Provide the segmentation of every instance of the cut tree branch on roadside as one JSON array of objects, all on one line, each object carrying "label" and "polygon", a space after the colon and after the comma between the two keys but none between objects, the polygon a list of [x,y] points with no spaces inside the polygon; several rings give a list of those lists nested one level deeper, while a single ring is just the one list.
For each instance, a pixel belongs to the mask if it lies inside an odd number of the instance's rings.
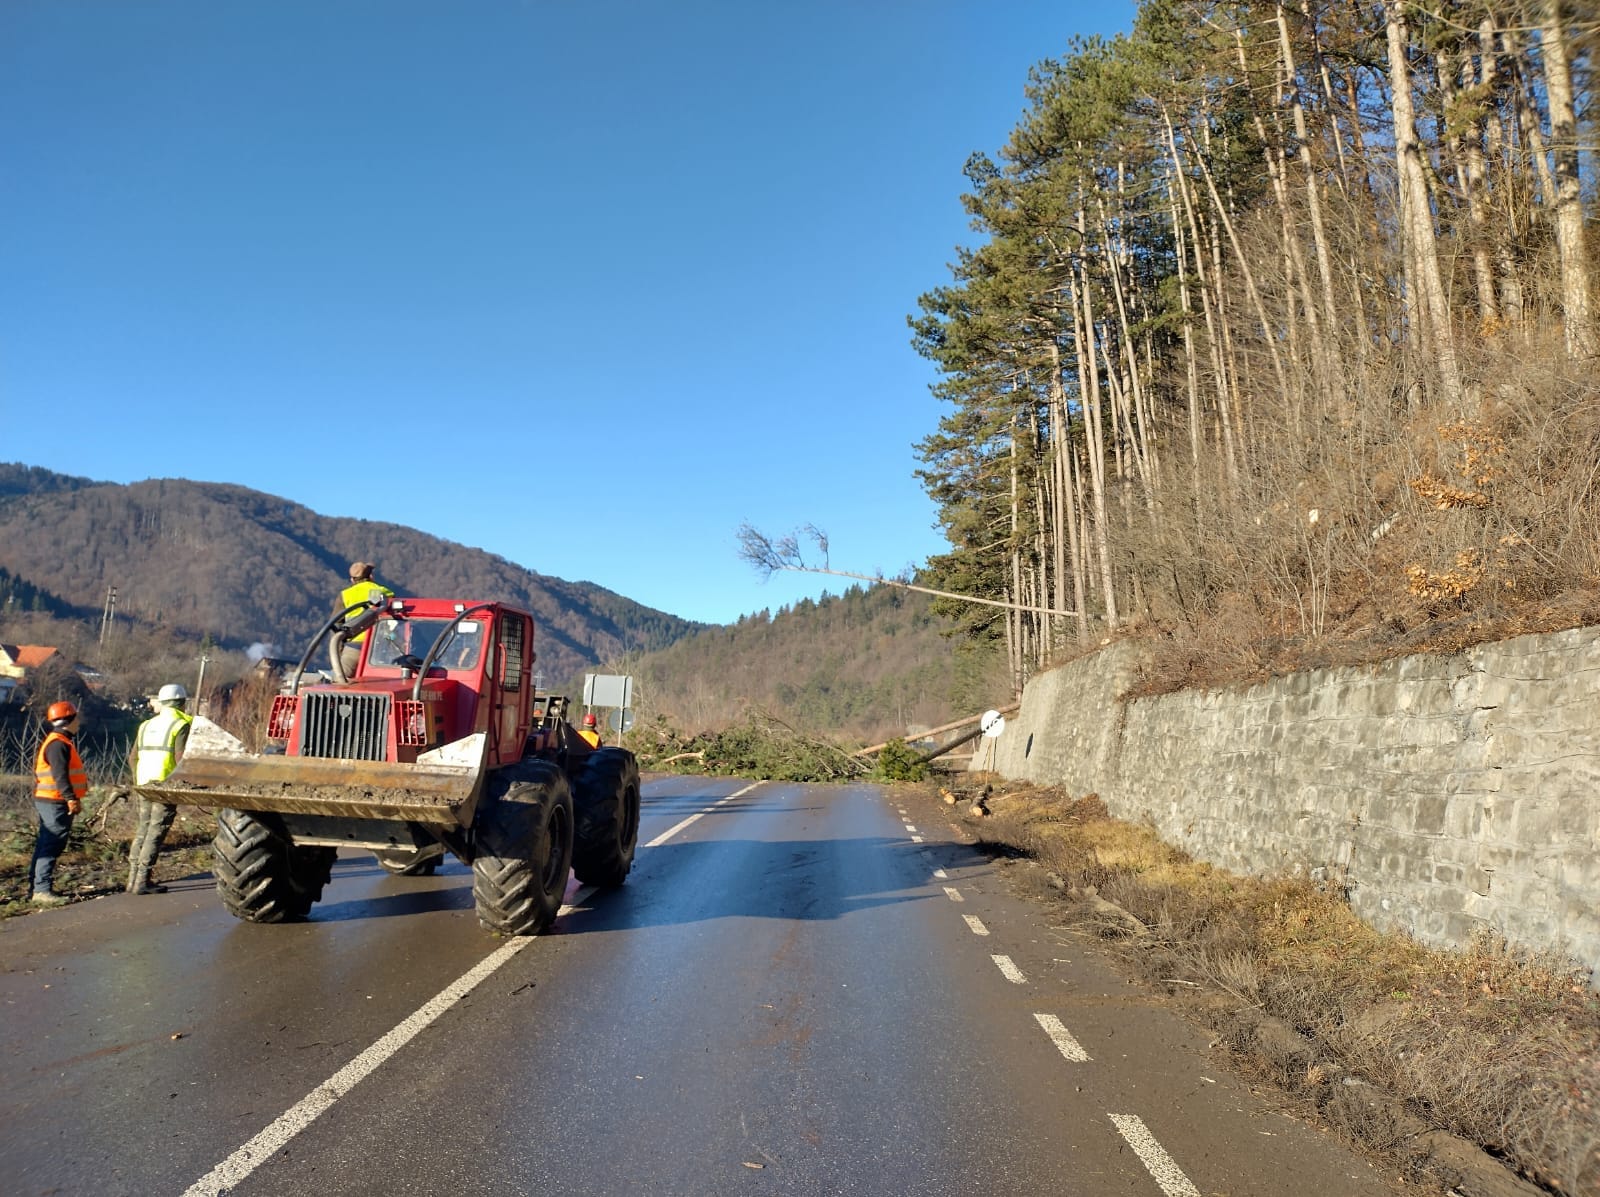
[{"label": "cut tree branch on roadside", "polygon": [[[870,583],[876,583],[944,598],[1016,611],[1079,618],[1086,618],[1079,612],[966,595],[921,586],[899,579],[887,577],[881,573],[870,575],[833,569],[828,566],[828,539],[825,532],[809,524],[795,532],[775,540],[745,522],[738,530],[739,556],[767,576],[779,571],[804,572],[849,578]],[[822,555],[822,565],[809,564],[804,558],[799,541],[801,534],[813,541]]]}]

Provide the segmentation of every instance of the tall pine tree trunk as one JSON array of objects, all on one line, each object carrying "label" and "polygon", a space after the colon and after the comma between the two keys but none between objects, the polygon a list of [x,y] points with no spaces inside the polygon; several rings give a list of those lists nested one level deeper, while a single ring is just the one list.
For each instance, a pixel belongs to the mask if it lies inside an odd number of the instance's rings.
[{"label": "tall pine tree trunk", "polygon": [[1407,248],[1406,258],[1415,274],[1409,281],[1416,294],[1415,309],[1419,317],[1421,344],[1432,357],[1444,401],[1459,408],[1462,392],[1448,308],[1439,263],[1432,211],[1416,126],[1408,59],[1409,33],[1402,5],[1393,0],[1386,3],[1389,68],[1392,97],[1394,133],[1401,202],[1403,240]]},{"label": "tall pine tree trunk", "polygon": [[1598,351],[1591,301],[1590,265],[1587,254],[1579,170],[1579,150],[1568,46],[1560,0],[1544,0],[1541,38],[1550,121],[1550,136],[1555,182],[1555,232],[1560,254],[1565,337],[1568,355],[1586,359]]}]

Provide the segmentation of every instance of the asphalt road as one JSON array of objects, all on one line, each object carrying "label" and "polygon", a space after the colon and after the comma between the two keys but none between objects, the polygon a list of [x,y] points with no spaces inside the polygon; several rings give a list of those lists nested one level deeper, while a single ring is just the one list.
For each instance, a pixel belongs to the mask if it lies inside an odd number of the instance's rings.
[{"label": "asphalt road", "polygon": [[646,785],[641,852],[627,887],[605,894],[574,889],[552,935],[501,941],[480,930],[472,910],[470,872],[453,860],[437,878],[389,878],[369,856],[343,855],[328,893],[306,924],[264,928],[232,921],[203,877],[159,897],[102,899],[0,923],[0,1194],[308,1194],[1082,1194],[1377,1195],[1393,1191],[1361,1158],[1278,1112],[1229,1074],[1202,1037],[1107,969],[1090,944],[1049,927],[1041,909],[1011,898],[989,863],[956,840],[949,825],[917,827],[890,791],[678,777]]}]

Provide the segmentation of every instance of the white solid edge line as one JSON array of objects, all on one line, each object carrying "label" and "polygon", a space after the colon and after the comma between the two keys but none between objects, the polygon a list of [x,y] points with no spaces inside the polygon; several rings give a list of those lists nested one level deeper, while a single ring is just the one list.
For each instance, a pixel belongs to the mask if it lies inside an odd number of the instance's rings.
[{"label": "white solid edge line", "polygon": [[1167,1197],[1199,1197],[1199,1192],[1159,1143],[1138,1116],[1110,1114],[1110,1118]]},{"label": "white solid edge line", "polygon": [[991,958],[1006,979],[1016,984],[1026,984],[1026,978],[1008,955],[994,954]]},{"label": "white solid edge line", "polygon": [[[538,937],[518,937],[502,945],[379,1039],[186,1190],[183,1197],[219,1197],[240,1184],[260,1166],[417,1035]],[[573,893],[573,901],[558,908],[557,917],[581,908],[596,889],[586,885]],[[656,847],[699,819],[705,812],[701,811],[643,846]],[[760,783],[753,783],[713,803],[713,807],[749,792]]]},{"label": "white solid edge line", "polygon": [[988,936],[989,932],[987,928],[977,916],[969,915],[962,915],[963,918],[973,933],[980,936]]},{"label": "white solid edge line", "polygon": [[1091,1062],[1089,1055],[1055,1015],[1042,1013],[1035,1013],[1034,1017],[1041,1027],[1045,1030],[1064,1058],[1074,1063]]}]

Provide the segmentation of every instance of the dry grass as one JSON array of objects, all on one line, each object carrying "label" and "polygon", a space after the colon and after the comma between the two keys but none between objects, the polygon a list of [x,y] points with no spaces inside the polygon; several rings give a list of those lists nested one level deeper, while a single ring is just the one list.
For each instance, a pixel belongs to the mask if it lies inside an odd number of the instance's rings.
[{"label": "dry grass", "polygon": [[[1429,950],[1402,936],[1377,932],[1355,917],[1338,888],[1301,881],[1248,879],[1196,861],[1161,842],[1152,830],[1110,819],[1097,796],[1072,800],[1058,789],[1020,786],[990,794],[988,817],[972,821],[980,841],[1024,851],[1053,875],[1051,899],[1070,905],[1081,925],[1116,946],[1148,981],[1166,984],[1247,1066],[1313,1104],[1322,1116],[1352,1137],[1406,1160],[1419,1122],[1475,1142],[1534,1182],[1560,1193],[1600,1193],[1600,997],[1569,961],[1523,955],[1487,937],[1462,954]],[[1368,1099],[1368,1085],[1397,1099],[1389,1106]],[[1105,910],[1104,900],[1133,916],[1144,930]],[[1295,1032],[1266,1030],[1265,1018]]]}]

